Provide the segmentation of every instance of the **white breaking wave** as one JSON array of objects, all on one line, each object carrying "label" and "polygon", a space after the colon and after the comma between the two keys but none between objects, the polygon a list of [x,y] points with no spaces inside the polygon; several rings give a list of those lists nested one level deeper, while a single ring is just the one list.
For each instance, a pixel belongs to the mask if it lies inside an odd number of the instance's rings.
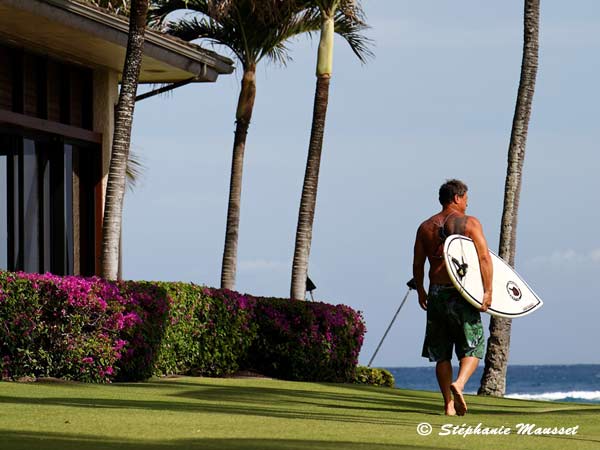
[{"label": "white breaking wave", "polygon": [[509,394],[504,397],[509,398],[527,400],[535,400],[556,401],[568,399],[578,399],[590,401],[600,401],[600,391],[571,391],[567,392],[551,392],[536,394]]}]

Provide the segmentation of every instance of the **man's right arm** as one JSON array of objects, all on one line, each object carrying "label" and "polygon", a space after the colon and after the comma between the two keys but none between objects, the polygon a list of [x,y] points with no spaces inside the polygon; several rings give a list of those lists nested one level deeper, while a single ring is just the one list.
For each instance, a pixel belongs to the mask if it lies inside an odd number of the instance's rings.
[{"label": "man's right arm", "polygon": [[417,231],[414,248],[413,267],[413,276],[416,286],[420,305],[423,310],[427,310],[427,294],[424,287],[424,268],[426,257],[426,253],[423,245],[422,234],[422,227],[421,225]]}]

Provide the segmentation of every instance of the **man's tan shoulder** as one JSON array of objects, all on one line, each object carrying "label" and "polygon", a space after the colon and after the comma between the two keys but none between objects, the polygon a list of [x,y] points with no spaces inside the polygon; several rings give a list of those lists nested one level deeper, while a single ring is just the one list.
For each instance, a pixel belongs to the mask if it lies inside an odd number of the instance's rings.
[{"label": "man's tan shoulder", "polygon": [[466,236],[471,237],[474,232],[477,233],[481,233],[482,231],[482,227],[481,223],[477,217],[465,215],[466,220],[465,227]]},{"label": "man's tan shoulder", "polygon": [[436,222],[436,220],[435,220],[437,215],[434,215],[425,220],[419,225],[418,230],[419,231],[425,231],[431,228]]},{"label": "man's tan shoulder", "polygon": [[467,224],[471,224],[477,226],[481,226],[481,222],[479,220],[476,216],[466,215],[465,216],[467,223]]},{"label": "man's tan shoulder", "polygon": [[437,225],[435,226],[439,225],[440,217],[440,213],[436,213],[427,219],[423,222],[423,225],[428,226]]}]

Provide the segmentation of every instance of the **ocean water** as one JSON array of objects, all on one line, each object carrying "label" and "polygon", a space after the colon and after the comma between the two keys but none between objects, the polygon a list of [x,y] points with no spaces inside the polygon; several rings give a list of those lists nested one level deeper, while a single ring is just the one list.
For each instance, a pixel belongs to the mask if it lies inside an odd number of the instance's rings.
[{"label": "ocean water", "polygon": [[[520,399],[591,403],[600,403],[600,365],[590,364],[588,365],[509,365],[507,372],[507,378],[506,397]],[[395,377],[396,387],[406,389],[439,391],[435,373],[435,363],[428,367],[404,368],[400,367],[392,368],[387,368]],[[479,386],[483,370],[483,362],[469,381],[465,389],[465,393],[476,393]],[[454,367],[455,377],[458,372],[458,368]]]}]

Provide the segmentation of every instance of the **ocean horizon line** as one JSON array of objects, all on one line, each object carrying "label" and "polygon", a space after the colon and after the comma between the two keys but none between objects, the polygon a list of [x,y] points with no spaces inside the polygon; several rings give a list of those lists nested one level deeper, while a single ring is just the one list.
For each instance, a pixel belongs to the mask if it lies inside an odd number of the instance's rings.
[{"label": "ocean horizon line", "polygon": [[[576,366],[600,366],[600,362],[596,363],[549,363],[531,364],[509,363],[507,367],[553,367]],[[434,367],[434,363],[430,363],[430,365],[416,366],[398,366],[386,365],[370,366],[374,368],[395,369],[421,369],[430,368]]]}]

